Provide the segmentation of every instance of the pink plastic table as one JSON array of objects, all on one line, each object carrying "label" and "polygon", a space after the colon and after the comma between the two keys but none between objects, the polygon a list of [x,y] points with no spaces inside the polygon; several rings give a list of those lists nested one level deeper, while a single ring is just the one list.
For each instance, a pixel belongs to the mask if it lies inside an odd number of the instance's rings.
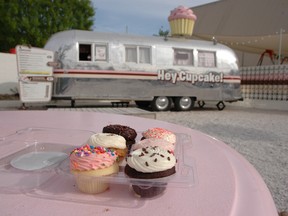
[{"label": "pink plastic table", "polygon": [[[195,173],[197,181],[194,186],[186,188],[172,188],[168,187],[162,196],[152,199],[146,199],[131,208],[117,207],[109,205],[95,205],[63,201],[56,199],[47,199],[28,195],[24,193],[0,193],[0,215],[101,215],[170,215],[229,216],[264,216],[262,215],[277,216],[277,211],[270,193],[261,177],[255,169],[242,156],[222,142],[216,139],[198,131],[177,125],[161,121],[130,116],[91,112],[31,111],[0,111],[0,137],[13,133],[18,130],[29,127],[42,127],[89,130],[100,132],[105,125],[112,124],[120,124],[127,125],[138,131],[142,131],[152,127],[161,127],[172,130],[176,133],[185,133],[191,136],[193,145],[191,155],[194,159],[195,163]],[[120,191],[125,189],[118,187],[119,193],[117,199],[123,199],[123,202],[128,200]],[[0,157],[4,148],[9,150],[9,146],[2,146],[0,141]],[[55,190],[55,194],[61,192]],[[100,194],[94,196],[106,196]],[[129,202],[133,203],[133,197]]]}]

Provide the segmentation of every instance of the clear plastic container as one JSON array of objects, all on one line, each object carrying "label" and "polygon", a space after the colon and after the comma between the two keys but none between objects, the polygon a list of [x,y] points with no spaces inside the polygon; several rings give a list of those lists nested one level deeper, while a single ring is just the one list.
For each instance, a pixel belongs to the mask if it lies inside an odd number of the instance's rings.
[{"label": "clear plastic container", "polygon": [[[154,186],[161,187],[161,185],[168,187],[193,187],[196,183],[196,178],[195,165],[193,159],[190,154],[193,149],[191,137],[185,134],[176,134],[177,140],[175,151],[175,155],[177,159],[176,170],[176,174],[168,177],[157,179],[135,179],[127,177],[124,172],[125,160],[120,164],[120,170],[118,174],[112,176],[98,177],[90,177],[110,184],[110,189],[103,193],[95,195],[80,193],[75,184],[75,177],[70,173],[69,160],[69,153],[76,147],[84,145],[92,134],[97,133],[93,131],[50,128],[26,128],[8,136],[0,138],[0,193],[24,193],[27,195],[42,198],[73,202],[114,206],[130,208],[141,207],[144,203],[146,199],[136,198],[129,189],[132,183],[145,187],[150,187]],[[138,140],[142,137],[139,131]]]}]

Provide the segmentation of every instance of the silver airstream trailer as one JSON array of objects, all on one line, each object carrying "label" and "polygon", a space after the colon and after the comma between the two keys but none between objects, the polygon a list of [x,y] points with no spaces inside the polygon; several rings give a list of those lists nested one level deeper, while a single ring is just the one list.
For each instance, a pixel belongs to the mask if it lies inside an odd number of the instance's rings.
[{"label": "silver airstream trailer", "polygon": [[126,34],[109,33],[75,30],[70,30],[54,34],[48,41],[44,48],[55,52],[59,67],[54,70],[54,81],[53,98],[69,99],[73,101],[79,99],[86,99],[120,101],[124,102],[135,101],[138,106],[151,106],[153,110],[162,111],[169,110],[174,104],[175,110],[190,110],[196,101],[202,107],[206,101],[214,101],[220,111],[225,108],[224,102],[232,102],[241,100],[240,78],[236,56],[231,49],[223,45],[207,41],[203,41],[181,38],[153,36],[137,36]]}]

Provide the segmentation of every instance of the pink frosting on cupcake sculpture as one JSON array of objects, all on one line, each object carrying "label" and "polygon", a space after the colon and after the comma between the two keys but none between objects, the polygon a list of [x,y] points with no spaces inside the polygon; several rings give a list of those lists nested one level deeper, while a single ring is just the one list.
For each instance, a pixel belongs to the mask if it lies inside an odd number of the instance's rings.
[{"label": "pink frosting on cupcake sculpture", "polygon": [[197,17],[190,8],[184,6],[180,6],[171,11],[170,16],[168,18],[169,21],[171,21],[175,19],[190,19],[195,21],[196,19],[197,21]]}]

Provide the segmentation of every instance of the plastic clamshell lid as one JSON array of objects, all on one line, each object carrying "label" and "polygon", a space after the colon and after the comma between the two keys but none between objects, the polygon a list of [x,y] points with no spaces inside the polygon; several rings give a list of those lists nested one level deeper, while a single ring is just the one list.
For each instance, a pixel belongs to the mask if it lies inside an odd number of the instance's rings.
[{"label": "plastic clamshell lid", "polygon": [[[70,152],[76,147],[86,144],[89,137],[95,133],[94,131],[50,128],[26,128],[2,139],[0,143],[0,191],[6,191],[20,193],[30,193],[34,196],[45,198],[79,202],[84,201],[89,203],[90,199],[83,195],[74,195],[79,193],[75,187],[74,178],[70,171],[69,156]],[[191,141],[191,137],[185,134],[176,134],[177,140],[174,153],[177,159],[176,172],[173,176],[157,179],[142,179],[130,178],[124,174],[125,159],[121,165],[119,173],[111,176],[95,177],[90,177],[113,184],[116,191],[135,183],[145,186],[157,186],[166,185],[166,187],[190,187],[195,185],[196,181],[196,177],[194,159],[190,156],[193,152],[193,145]],[[47,187],[52,190],[61,185],[61,190],[65,190],[64,194],[52,192],[48,194]],[[114,202],[115,206],[127,207],[126,204]],[[105,202],[96,202],[94,198],[91,204],[105,204]],[[139,132],[137,138],[141,139],[141,132]],[[115,193],[111,190],[106,194]],[[130,201],[128,207],[133,207]],[[70,181],[71,185],[67,185]]]}]

